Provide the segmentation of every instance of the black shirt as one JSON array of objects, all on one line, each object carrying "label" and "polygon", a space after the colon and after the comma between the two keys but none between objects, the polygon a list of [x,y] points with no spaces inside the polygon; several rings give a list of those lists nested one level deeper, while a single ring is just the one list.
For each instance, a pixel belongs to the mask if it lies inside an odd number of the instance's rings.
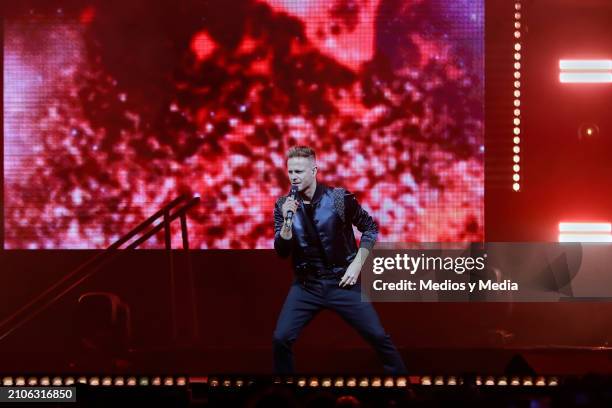
[{"label": "black shirt", "polygon": [[[307,234],[307,239],[308,245],[304,250],[304,260],[312,267],[320,271],[326,270],[326,263],[323,255],[324,253],[318,234],[315,236],[311,236],[314,234]],[[312,203],[306,203],[302,202],[303,208],[308,220],[313,227],[312,229],[316,235],[316,230],[314,227],[314,208]]]}]

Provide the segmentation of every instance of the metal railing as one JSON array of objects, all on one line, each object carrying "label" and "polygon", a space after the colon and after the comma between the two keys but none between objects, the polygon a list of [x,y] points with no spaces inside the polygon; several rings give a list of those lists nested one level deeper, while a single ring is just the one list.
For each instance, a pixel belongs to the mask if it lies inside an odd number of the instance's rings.
[{"label": "metal railing", "polygon": [[[128,251],[137,248],[164,228],[165,246],[168,257],[170,272],[170,279],[172,323],[173,340],[177,340],[178,332],[176,314],[175,276],[170,225],[172,221],[180,218],[183,249],[188,253],[189,247],[186,213],[200,202],[200,196],[193,196],[181,195],[167,204],[103,251],[92,257],[54,283],[41,293],[36,296],[11,315],[0,322],[0,340],[4,339],[14,331],[43,311],[101,269],[106,265]],[[199,331],[191,262],[187,262],[190,285],[190,293],[193,322],[193,334],[194,338],[199,338]],[[158,224],[153,223],[162,219]],[[139,238],[137,234],[142,234]]]}]

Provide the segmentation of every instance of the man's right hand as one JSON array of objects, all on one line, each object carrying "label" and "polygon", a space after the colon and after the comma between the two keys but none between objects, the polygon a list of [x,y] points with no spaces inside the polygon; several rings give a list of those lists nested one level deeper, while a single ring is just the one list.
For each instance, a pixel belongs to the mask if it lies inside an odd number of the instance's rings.
[{"label": "man's right hand", "polygon": [[299,206],[299,202],[291,197],[288,197],[282,206],[283,219],[287,219],[287,214],[290,210],[295,214],[296,211]]},{"label": "man's right hand", "polygon": [[299,205],[298,201],[290,197],[286,199],[286,200],[282,207],[282,210],[284,221],[280,234],[281,238],[288,240],[292,239],[292,222],[287,220],[287,213],[291,210],[295,214]]}]

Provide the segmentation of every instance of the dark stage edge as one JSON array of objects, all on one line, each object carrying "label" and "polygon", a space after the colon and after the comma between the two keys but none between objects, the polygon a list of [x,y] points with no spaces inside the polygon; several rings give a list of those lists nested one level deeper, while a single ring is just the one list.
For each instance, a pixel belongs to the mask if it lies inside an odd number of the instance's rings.
[{"label": "dark stage edge", "polygon": [[[0,352],[0,375],[101,375],[105,374],[138,375],[219,375],[223,374],[272,375],[272,349],[233,350],[229,349],[199,350],[195,349],[158,349],[154,350],[135,350],[115,356],[96,352],[77,354],[68,350],[61,352]],[[465,374],[504,375],[511,373],[542,375],[585,375],[589,374],[612,375],[612,347],[563,347],[549,346],[533,348],[460,348],[400,349],[411,375],[461,375]],[[317,350],[296,348],[296,366],[299,373],[315,375],[384,375],[382,367],[373,351],[365,348],[334,350]]]}]

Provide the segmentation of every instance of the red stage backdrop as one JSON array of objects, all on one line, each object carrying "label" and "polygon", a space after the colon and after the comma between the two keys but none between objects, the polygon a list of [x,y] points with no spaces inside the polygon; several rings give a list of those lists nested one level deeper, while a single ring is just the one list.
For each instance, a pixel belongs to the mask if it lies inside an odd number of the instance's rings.
[{"label": "red stage backdrop", "polygon": [[[5,248],[100,248],[107,246],[179,193],[200,193],[203,202],[190,216],[190,239],[194,248],[271,248],[274,199],[288,190],[284,153],[291,145],[308,144],[317,150],[321,181],[351,189],[379,222],[383,241],[475,241],[483,239],[483,120],[484,116],[483,1],[403,0],[294,0],[156,1],[133,0],[121,2],[50,1],[31,9],[26,1],[8,7],[4,23],[4,198]],[[148,247],[160,247],[160,240],[151,240]]]}]

